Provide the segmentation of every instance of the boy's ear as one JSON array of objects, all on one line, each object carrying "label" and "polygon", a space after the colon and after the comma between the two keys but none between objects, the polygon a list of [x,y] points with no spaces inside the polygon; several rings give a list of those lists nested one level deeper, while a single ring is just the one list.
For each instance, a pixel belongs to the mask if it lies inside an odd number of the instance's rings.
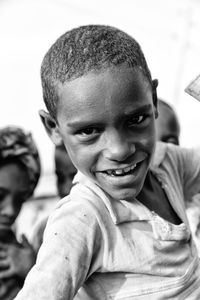
[{"label": "boy's ear", "polygon": [[55,145],[58,145],[62,144],[62,137],[61,137],[57,123],[51,115],[43,110],[40,110],[39,112],[40,118],[44,126],[47,133],[51,139],[52,141]]},{"label": "boy's ear", "polygon": [[159,80],[156,79],[152,80],[152,91],[153,101],[155,112],[155,118],[159,117],[158,116],[158,104],[157,93],[158,81]]}]

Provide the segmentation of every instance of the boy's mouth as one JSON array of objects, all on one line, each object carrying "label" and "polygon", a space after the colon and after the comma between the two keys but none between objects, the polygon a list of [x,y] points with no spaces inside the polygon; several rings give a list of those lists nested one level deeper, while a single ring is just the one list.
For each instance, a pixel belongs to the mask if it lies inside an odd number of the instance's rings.
[{"label": "boy's mouth", "polygon": [[141,162],[139,162],[137,163],[132,165],[124,168],[115,169],[111,169],[103,171],[104,174],[114,177],[118,177],[128,175],[133,173],[134,171],[138,166]]}]

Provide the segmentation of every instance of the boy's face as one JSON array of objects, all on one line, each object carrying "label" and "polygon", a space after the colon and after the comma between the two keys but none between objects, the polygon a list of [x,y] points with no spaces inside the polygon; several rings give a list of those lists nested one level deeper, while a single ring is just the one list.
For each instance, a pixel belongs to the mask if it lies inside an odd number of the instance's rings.
[{"label": "boy's face", "polygon": [[177,145],[179,145],[180,127],[178,120],[174,112],[169,108],[163,105],[160,105],[159,110],[159,115],[156,121],[156,136],[157,140],[162,141],[167,143],[171,143]]},{"label": "boy's face", "polygon": [[138,194],[142,187],[146,176],[154,149],[155,141],[155,125],[154,123],[156,108],[153,103],[152,96],[152,89],[149,83],[140,70],[136,69],[120,68],[114,68],[102,71],[97,74],[91,72],[84,76],[67,83],[59,88],[59,100],[57,114],[57,124],[55,129],[60,135],[76,168],[96,182],[99,186],[111,196],[116,199],[123,199],[130,200]]}]

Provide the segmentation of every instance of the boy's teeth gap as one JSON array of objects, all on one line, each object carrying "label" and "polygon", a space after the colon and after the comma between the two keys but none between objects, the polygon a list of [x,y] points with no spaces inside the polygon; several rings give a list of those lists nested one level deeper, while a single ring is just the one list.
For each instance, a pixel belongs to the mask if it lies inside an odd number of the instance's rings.
[{"label": "boy's teeth gap", "polygon": [[111,176],[121,176],[126,175],[130,173],[134,170],[137,165],[137,164],[133,165],[131,167],[127,167],[123,169],[109,170],[105,171],[105,173]]}]

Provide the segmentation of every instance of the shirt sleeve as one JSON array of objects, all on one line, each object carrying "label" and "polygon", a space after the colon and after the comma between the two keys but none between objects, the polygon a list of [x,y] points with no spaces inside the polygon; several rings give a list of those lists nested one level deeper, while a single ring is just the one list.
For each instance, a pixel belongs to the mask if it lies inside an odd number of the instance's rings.
[{"label": "shirt sleeve", "polygon": [[49,218],[44,234],[43,243],[38,253],[36,264],[29,273],[25,281],[24,287],[19,293],[15,300],[48,300],[68,300],[73,299],[78,290],[86,279],[91,266],[92,259],[94,254],[97,250],[100,242],[100,229],[94,214],[89,206],[81,204],[80,202],[72,201],[61,201],[60,205]]},{"label": "shirt sleeve", "polygon": [[39,220],[36,224],[33,229],[33,233],[31,237],[31,245],[32,245],[34,250],[37,255],[38,252],[40,247],[41,247],[43,240],[44,231],[48,220],[48,216],[45,216],[45,217]]},{"label": "shirt sleeve", "polygon": [[184,192],[186,201],[191,201],[192,197],[196,194],[200,192],[200,149],[195,148],[197,149],[185,149],[184,164],[185,166],[183,172],[184,170]]},{"label": "shirt sleeve", "polygon": [[170,144],[169,148],[174,151],[176,156],[177,162],[176,162],[179,172],[181,175],[182,184],[183,188],[184,198],[186,202],[190,202],[193,196],[198,193],[200,192],[200,148],[188,149],[190,148],[184,148],[177,146],[171,146]]}]

